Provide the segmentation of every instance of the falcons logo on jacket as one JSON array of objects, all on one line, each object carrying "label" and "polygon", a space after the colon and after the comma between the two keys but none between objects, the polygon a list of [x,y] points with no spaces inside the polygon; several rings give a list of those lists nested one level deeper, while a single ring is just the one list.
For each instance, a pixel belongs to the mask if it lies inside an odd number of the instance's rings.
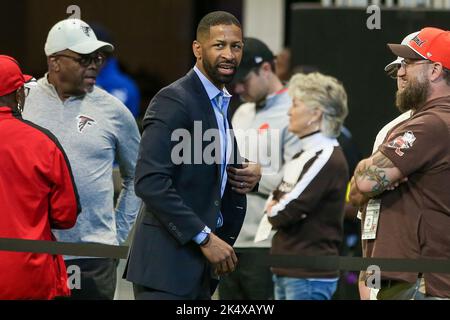
[{"label": "falcons logo on jacket", "polygon": [[77,127],[79,133],[83,133],[87,126],[91,126],[92,125],[97,124],[95,120],[88,116],[82,115],[77,116],[77,118],[78,122]]}]

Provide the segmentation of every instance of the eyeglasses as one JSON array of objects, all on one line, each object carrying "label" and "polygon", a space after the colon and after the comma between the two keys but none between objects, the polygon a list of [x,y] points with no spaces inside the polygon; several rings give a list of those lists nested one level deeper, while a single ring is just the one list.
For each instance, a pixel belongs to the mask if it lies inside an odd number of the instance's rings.
[{"label": "eyeglasses", "polygon": [[433,63],[432,61],[426,60],[412,60],[408,61],[405,59],[403,59],[400,63],[400,64],[399,68],[404,67],[406,70],[407,66],[413,65],[424,64]]},{"label": "eyeglasses", "polygon": [[388,76],[393,79],[397,79],[397,73],[400,67],[400,64],[396,66],[391,68],[387,73]]},{"label": "eyeglasses", "polygon": [[424,64],[433,63],[432,61],[428,60],[412,60],[408,61],[404,59],[403,60],[389,71],[388,70],[388,75],[393,79],[397,79],[397,73],[399,70],[399,69],[403,67],[406,70],[408,66],[420,64]]},{"label": "eyeglasses", "polygon": [[105,58],[102,54],[90,55],[81,55],[78,59],[78,57],[69,56],[71,55],[57,54],[59,55],[53,55],[53,57],[65,57],[71,59],[79,64],[83,67],[89,67],[92,63],[93,61],[96,66],[100,66],[105,62]]}]

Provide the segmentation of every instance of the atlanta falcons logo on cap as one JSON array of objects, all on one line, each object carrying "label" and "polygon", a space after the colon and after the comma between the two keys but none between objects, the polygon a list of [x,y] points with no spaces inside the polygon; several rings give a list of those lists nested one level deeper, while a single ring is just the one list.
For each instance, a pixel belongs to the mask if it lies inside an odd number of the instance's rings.
[{"label": "atlanta falcons logo on cap", "polygon": [[91,29],[89,26],[81,26],[82,31],[86,34],[86,36],[90,37],[90,33]]},{"label": "atlanta falcons logo on cap", "polygon": [[78,125],[77,124],[78,131],[79,133],[83,133],[87,126],[91,126],[92,125],[97,124],[95,120],[88,116],[83,115],[79,115],[78,117],[77,115]]}]

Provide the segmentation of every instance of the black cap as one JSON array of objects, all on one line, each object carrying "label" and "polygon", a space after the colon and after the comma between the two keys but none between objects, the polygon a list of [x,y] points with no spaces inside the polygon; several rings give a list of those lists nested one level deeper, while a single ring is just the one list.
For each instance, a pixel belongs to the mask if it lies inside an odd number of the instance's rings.
[{"label": "black cap", "polygon": [[234,81],[237,82],[244,80],[250,71],[256,67],[260,66],[264,62],[272,62],[275,58],[272,52],[265,43],[255,38],[244,38],[244,44],[243,55],[242,60],[234,77]]}]

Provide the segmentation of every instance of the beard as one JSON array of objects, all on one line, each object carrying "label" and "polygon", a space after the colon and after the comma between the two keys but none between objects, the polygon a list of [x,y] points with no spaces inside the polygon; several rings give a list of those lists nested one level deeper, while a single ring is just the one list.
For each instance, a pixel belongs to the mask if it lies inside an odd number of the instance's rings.
[{"label": "beard", "polygon": [[396,106],[402,113],[412,109],[412,110],[416,110],[420,107],[426,102],[429,95],[430,88],[430,84],[427,80],[415,79],[414,80],[410,80],[406,87],[402,90],[398,90],[396,94]]},{"label": "beard", "polygon": [[[218,69],[219,63],[212,65],[207,59],[203,59],[202,63],[205,70],[211,79],[213,83],[218,84],[223,84],[223,85],[231,83],[234,77],[235,73],[228,75],[226,75],[219,73]],[[234,69],[236,70],[236,62],[234,61],[226,61],[223,63],[233,64],[235,65]]]}]

